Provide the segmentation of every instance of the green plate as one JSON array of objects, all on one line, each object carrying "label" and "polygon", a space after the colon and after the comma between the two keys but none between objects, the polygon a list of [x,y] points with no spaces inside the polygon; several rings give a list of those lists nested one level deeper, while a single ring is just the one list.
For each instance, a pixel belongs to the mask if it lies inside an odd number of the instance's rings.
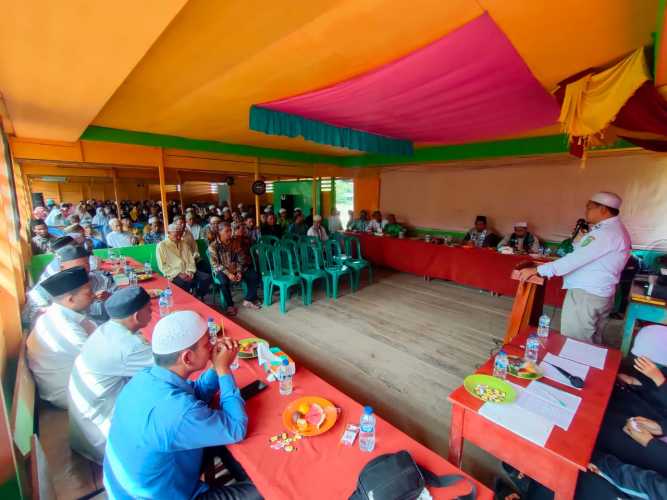
[{"label": "green plate", "polygon": [[[241,347],[248,344],[255,343],[262,343],[268,345],[268,343],[266,340],[259,338],[245,338],[238,341]],[[257,352],[255,348],[252,353],[246,353],[239,351],[238,357],[241,359],[252,359],[257,357]]]},{"label": "green plate", "polygon": [[530,380],[535,380],[543,377],[543,373],[539,366],[533,364],[536,371],[522,371],[517,367],[522,367],[525,363],[524,358],[520,356],[510,355],[508,357],[509,364],[508,365],[508,374],[518,378]]},{"label": "green plate", "polygon": [[[503,404],[513,402],[516,398],[516,392],[512,386],[507,382],[498,378],[483,374],[475,374],[467,376],[464,380],[464,387],[470,394],[486,402],[503,403]],[[504,396],[503,400],[495,401],[486,400],[475,390],[479,386],[485,386],[490,390],[497,390],[502,392]]]}]

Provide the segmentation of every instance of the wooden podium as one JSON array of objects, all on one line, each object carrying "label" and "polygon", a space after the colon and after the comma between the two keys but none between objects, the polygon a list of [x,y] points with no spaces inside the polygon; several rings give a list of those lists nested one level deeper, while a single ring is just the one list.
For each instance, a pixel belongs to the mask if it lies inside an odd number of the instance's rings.
[{"label": "wooden podium", "polygon": [[[539,276],[534,276],[524,282],[519,282],[516,294],[503,343],[506,344],[510,343],[519,332],[530,326],[537,327],[543,309],[546,284],[546,279]],[[519,281],[519,270],[515,269],[512,273],[511,278]]]}]

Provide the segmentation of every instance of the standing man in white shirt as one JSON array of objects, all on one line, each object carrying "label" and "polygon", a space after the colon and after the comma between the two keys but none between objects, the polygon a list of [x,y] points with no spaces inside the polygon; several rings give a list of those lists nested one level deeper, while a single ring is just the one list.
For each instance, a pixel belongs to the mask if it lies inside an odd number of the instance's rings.
[{"label": "standing man in white shirt", "polygon": [[104,456],[104,451],[117,396],[132,376],[142,369],[153,365],[153,358],[150,344],[145,340],[140,331],[150,323],[151,319],[150,295],[138,285],[115,292],[105,303],[107,313],[111,319],[96,329],[83,346],[76,360],[68,383],[69,435],[71,448],[90,460],[102,464]]},{"label": "standing man in white shirt", "polygon": [[53,302],[37,320],[27,340],[27,350],[28,364],[35,378],[40,398],[62,409],[67,409],[67,385],[74,361],[86,339],[95,330],[96,325],[84,314],[93,301],[94,297],[87,271],[82,267],[75,267],[60,272],[43,281],[41,285],[53,298]]},{"label": "standing man in white shirt", "polygon": [[313,225],[309,228],[307,232],[307,236],[317,237],[321,242],[326,242],[329,238],[326,230],[321,223],[323,218],[319,215],[315,215],[313,218]]},{"label": "standing man in white shirt", "polygon": [[521,270],[521,280],[524,281],[536,274],[544,277],[563,276],[567,294],[563,305],[561,319],[561,331],[564,335],[590,342],[601,343],[603,330],[608,316],[613,306],[616,287],[631,252],[631,242],[629,234],[619,217],[620,208],[622,201],[618,195],[608,192],[600,192],[591,197],[586,206],[586,219],[592,229],[574,244],[574,251],[555,261]]}]

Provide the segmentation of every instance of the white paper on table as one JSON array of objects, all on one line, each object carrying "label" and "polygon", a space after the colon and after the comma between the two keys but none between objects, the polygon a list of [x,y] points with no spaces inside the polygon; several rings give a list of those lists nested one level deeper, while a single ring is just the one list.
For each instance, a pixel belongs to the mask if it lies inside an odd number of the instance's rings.
[{"label": "white paper on table", "polygon": [[569,428],[581,402],[581,398],[537,381],[534,381],[525,388],[518,392],[518,397],[514,404],[518,405],[528,412],[538,415],[556,425],[567,431]]},{"label": "white paper on table", "polygon": [[607,353],[607,349],[571,339],[567,339],[558,356],[590,366],[600,369],[604,368]]},{"label": "white paper on table", "polygon": [[553,424],[540,416],[527,411],[515,403],[505,404],[487,403],[481,406],[478,413],[486,418],[524,438],[540,446],[544,446],[553,428]]},{"label": "white paper on table", "polygon": [[573,375],[585,380],[589,371],[589,367],[583,364],[548,353],[547,352],[539,366],[542,371],[544,376],[555,381],[577,390],[581,390],[581,388],[576,388],[570,383],[569,379],[557,370],[554,366],[558,366]]}]

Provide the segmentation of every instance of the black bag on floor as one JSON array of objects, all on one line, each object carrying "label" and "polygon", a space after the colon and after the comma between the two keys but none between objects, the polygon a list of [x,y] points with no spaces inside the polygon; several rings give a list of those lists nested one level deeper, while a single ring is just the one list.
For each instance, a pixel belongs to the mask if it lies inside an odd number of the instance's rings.
[{"label": "black bag on floor", "polygon": [[351,495],[350,500],[414,500],[418,498],[425,486],[436,487],[447,487],[463,480],[471,484],[471,493],[457,498],[461,500],[474,500],[476,496],[476,487],[463,476],[458,474],[437,476],[428,470],[417,465],[409,453],[404,451],[378,456],[366,464],[360,473],[356,491]]}]

